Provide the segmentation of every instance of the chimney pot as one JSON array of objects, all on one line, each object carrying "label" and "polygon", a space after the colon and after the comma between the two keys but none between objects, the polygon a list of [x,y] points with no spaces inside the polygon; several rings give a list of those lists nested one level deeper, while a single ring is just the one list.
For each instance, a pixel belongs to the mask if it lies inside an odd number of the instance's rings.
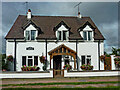
[{"label": "chimney pot", "polygon": [[28,9],[27,15],[27,19],[31,19],[32,14],[30,9]]},{"label": "chimney pot", "polygon": [[79,11],[78,13],[78,18],[81,18],[82,16]]}]

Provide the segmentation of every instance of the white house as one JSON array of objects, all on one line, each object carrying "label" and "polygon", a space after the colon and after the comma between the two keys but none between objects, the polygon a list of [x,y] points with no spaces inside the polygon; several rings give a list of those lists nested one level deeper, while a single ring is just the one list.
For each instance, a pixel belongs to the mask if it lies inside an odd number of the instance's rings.
[{"label": "white house", "polygon": [[90,17],[81,17],[80,12],[77,17],[73,16],[38,16],[32,15],[31,11],[29,8],[27,15],[28,16],[23,15],[19,15],[12,27],[5,38],[6,38],[6,55],[13,55],[14,59],[10,69],[13,71],[21,71],[21,67],[24,65],[28,66],[32,66],[36,65],[40,67],[40,71],[43,71],[43,63],[41,63],[39,57],[43,55],[44,56],[45,56],[48,62],[47,70],[52,69],[58,70],[62,70],[64,65],[67,63],[71,65],[73,71],[81,71],[80,65],[87,64],[93,65],[93,70],[104,70],[104,62],[101,62],[100,58],[98,57],[104,54],[104,40],[105,40],[103,36],[95,24],[91,19]]}]

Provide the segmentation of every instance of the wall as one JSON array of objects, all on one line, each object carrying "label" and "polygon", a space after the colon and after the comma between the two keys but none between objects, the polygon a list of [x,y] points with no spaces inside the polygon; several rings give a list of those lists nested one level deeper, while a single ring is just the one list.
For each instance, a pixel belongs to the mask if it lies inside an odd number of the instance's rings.
[{"label": "wall", "polygon": [[[17,62],[16,63],[17,71],[21,71],[22,63],[22,56],[41,56],[43,52],[44,56],[46,55],[46,46],[45,42],[39,41],[38,42],[34,41],[20,42],[21,41],[17,42],[17,48],[16,52],[17,52],[16,58]],[[81,63],[81,55],[89,55],[93,56],[91,58],[91,65],[95,66],[94,67],[94,70],[98,70],[98,43],[96,42],[78,42],[78,54],[79,70],[82,70],[80,69]],[[58,43],[52,42],[48,42],[47,46],[47,50],[48,52],[62,44],[63,44],[75,51],[76,51],[76,42],[69,42],[63,41],[65,42],[56,42]],[[9,55],[11,55],[11,53],[14,57],[14,42],[7,42],[6,50],[6,54]],[[40,63],[39,59],[38,61],[38,66],[40,67],[40,71],[44,71],[42,69],[43,65],[44,64]],[[105,63],[101,62],[101,70],[104,70],[104,64]],[[104,45],[102,42],[101,47],[101,53],[102,55],[104,51],[103,50],[103,45]],[[70,63],[74,69],[74,59],[72,59],[72,61]],[[35,49],[33,50],[26,50],[27,47],[32,47]],[[47,58],[50,64],[50,57],[47,52]],[[53,69],[53,58],[51,61],[51,66]],[[62,63],[62,69],[64,65],[64,59]],[[47,69],[50,69],[50,65],[49,64]],[[77,69],[77,65],[76,63],[76,67]]]},{"label": "wall", "polygon": [[[78,59],[80,63],[79,66],[79,70],[81,70],[80,65],[81,67],[81,55],[91,55],[91,65],[93,65],[93,70],[99,70],[99,66],[98,53],[98,42],[79,42],[78,45],[78,57],[79,55]],[[104,51],[104,43],[101,43],[100,46],[100,54],[103,55]],[[100,70],[104,70],[104,63],[100,61]]]},{"label": "wall", "polygon": [[31,73],[33,72],[29,73],[4,73],[0,74],[0,77],[3,78],[53,78],[53,70],[50,70],[50,72],[35,72]]},{"label": "wall", "polygon": [[[6,56],[12,55],[14,58],[14,49],[15,43],[13,42],[8,42],[8,40],[6,40]],[[9,71],[14,71],[14,63],[13,62],[9,62],[9,66],[7,67],[11,70]]]},{"label": "wall", "polygon": [[67,72],[67,70],[64,70],[64,77],[88,77],[101,76],[118,76],[118,73],[120,72],[116,71],[105,71],[91,72]]},{"label": "wall", "polygon": [[116,68],[114,60],[115,59],[115,55],[111,55],[111,66],[112,70],[117,70],[119,68]]}]

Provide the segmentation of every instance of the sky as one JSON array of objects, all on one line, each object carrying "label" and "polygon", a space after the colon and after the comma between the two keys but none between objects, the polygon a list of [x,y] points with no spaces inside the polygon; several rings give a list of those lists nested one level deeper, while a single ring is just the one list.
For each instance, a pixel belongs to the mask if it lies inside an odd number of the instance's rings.
[{"label": "sky", "polygon": [[[98,28],[105,38],[105,51],[109,53],[111,52],[111,48],[113,47],[117,47],[118,45],[118,3],[116,2],[82,2],[79,7],[81,9],[79,9],[82,16],[87,16],[91,17],[91,18]],[[75,5],[79,3],[80,2],[29,2],[27,5],[29,9],[31,9],[33,15],[50,16],[77,16],[77,8],[78,7],[74,8]],[[18,15],[26,15],[26,3],[24,2],[2,2],[2,53],[5,53],[5,40],[4,38],[7,34],[10,29],[14,23]],[[0,47],[1,49],[1,45]]]}]

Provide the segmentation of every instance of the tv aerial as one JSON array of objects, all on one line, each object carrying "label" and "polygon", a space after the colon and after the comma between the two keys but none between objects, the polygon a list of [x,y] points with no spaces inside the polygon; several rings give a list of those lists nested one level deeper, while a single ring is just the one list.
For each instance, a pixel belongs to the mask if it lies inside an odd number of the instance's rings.
[{"label": "tv aerial", "polygon": [[79,2],[78,4],[74,6],[74,8],[78,7],[78,14],[79,12],[79,5],[83,2]]}]

